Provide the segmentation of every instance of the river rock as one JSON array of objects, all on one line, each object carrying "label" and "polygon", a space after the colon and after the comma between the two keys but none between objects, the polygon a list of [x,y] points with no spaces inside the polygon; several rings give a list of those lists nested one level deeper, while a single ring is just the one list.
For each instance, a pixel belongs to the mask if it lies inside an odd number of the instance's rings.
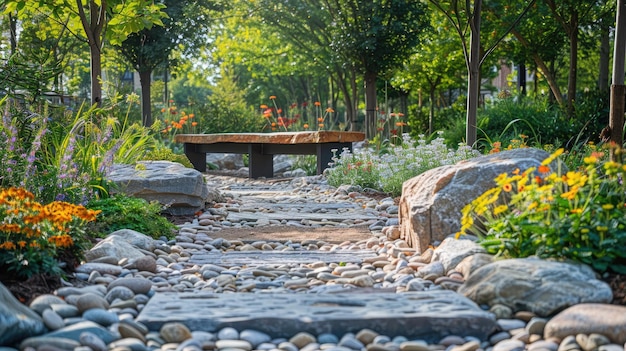
[{"label": "river rock", "polygon": [[128,195],[142,198],[148,201],[157,201],[167,207],[167,212],[177,215],[190,215],[203,208],[206,202],[210,202],[208,189],[203,177],[202,173],[192,168],[187,168],[178,163],[167,161],[143,161],[135,165],[127,165],[115,164],[109,178],[116,186],[112,187]]},{"label": "river rock", "polygon": [[464,284],[459,288],[458,292],[468,297],[477,303],[491,306],[495,304],[501,304],[509,307],[515,312],[524,310],[533,312],[539,316],[547,316],[573,305],[583,303],[609,303],[612,299],[612,291],[608,284],[596,278],[595,273],[589,266],[544,260],[536,258],[525,258],[495,261],[480,268],[467,277]]},{"label": "river rock", "polygon": [[144,250],[152,252],[155,248],[155,240],[149,236],[140,232],[130,229],[121,229],[111,233],[110,235],[116,235],[122,238],[133,246],[138,248]]},{"label": "river rock", "polygon": [[554,338],[562,339],[568,335],[585,334],[587,335],[596,333],[606,336],[614,343],[622,345],[626,344],[626,307],[617,305],[603,304],[584,303],[570,307],[559,313],[547,322],[544,331],[544,335],[545,339]]},{"label": "river rock", "polygon": [[518,168],[523,171],[531,167],[538,166],[550,155],[542,150],[531,148],[524,148],[505,151],[493,154],[476,157],[453,165],[447,165],[432,169],[404,182],[399,207],[399,213],[401,237],[420,252],[424,252],[432,242],[442,242],[447,236],[460,230],[461,211],[464,206],[495,185],[494,179],[501,173],[509,173]]},{"label": "river rock", "polygon": [[20,303],[2,283],[0,283],[0,345],[10,345],[20,341],[27,337],[42,334],[46,331],[46,327],[40,316],[32,310]]},{"label": "river rock", "polygon": [[117,235],[111,234],[97,244],[92,248],[84,253],[87,261],[93,261],[99,258],[106,257],[115,257],[118,261],[124,258],[127,258],[131,260],[135,260],[144,256],[145,254],[122,237]]}]

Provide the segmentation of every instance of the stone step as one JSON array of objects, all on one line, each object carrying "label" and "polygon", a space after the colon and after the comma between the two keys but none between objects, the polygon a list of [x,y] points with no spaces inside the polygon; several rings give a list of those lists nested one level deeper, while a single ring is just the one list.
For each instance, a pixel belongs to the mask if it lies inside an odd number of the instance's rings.
[{"label": "stone step", "polygon": [[304,250],[302,251],[235,251],[229,252],[211,251],[195,253],[190,258],[189,263],[201,265],[206,264],[213,264],[226,267],[245,266],[280,265],[287,263],[294,264],[303,264],[321,261],[327,263],[362,263],[364,259],[368,258],[377,257],[376,253],[370,250],[352,250],[334,251]]},{"label": "stone step", "polygon": [[304,220],[342,222],[348,219],[353,220],[374,220],[378,218],[370,213],[358,213],[354,212],[338,214],[324,213],[287,212],[276,212],[272,213],[262,212],[231,212],[228,213],[226,220],[233,222],[247,221],[249,222],[261,220],[282,220],[299,221]]},{"label": "stone step", "polygon": [[175,293],[156,293],[137,317],[137,321],[144,324],[151,330],[159,330],[164,323],[179,322],[194,330],[216,332],[225,327],[232,327],[239,330],[254,329],[264,332],[275,338],[288,338],[302,331],[315,335],[330,333],[341,336],[349,332],[355,333],[366,327],[386,336],[405,336],[412,339],[420,339],[430,343],[436,343],[447,335],[469,336],[485,340],[496,328],[494,315],[479,308],[475,303],[459,294],[448,290],[402,293],[372,292],[367,293],[338,293],[334,294],[266,293],[240,293],[218,294],[203,292]]}]

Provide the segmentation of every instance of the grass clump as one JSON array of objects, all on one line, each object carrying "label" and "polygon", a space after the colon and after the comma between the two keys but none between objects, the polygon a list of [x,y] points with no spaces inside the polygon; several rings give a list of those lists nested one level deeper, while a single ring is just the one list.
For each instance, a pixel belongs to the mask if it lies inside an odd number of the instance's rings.
[{"label": "grass clump", "polygon": [[122,194],[116,194],[108,198],[98,199],[93,200],[88,203],[87,207],[91,209],[100,211],[96,222],[90,225],[89,230],[90,234],[96,237],[105,237],[112,232],[122,229],[131,229],[157,239],[163,236],[171,240],[177,227],[161,215],[162,205],[155,201],[149,202],[143,199],[129,196]]}]

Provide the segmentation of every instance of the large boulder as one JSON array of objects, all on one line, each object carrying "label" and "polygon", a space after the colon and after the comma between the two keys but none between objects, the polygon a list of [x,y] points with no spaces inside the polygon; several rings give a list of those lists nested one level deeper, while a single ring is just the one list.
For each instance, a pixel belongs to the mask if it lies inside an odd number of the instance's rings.
[{"label": "large boulder", "polygon": [[586,265],[544,260],[533,257],[534,258],[500,260],[483,266],[471,273],[462,286],[458,289],[458,293],[462,294],[478,304],[491,306],[498,304],[508,306],[513,312],[522,311],[530,311],[542,317],[549,316],[571,306],[582,303],[609,303],[612,299],[612,291],[608,284],[596,278],[595,272]]},{"label": "large boulder", "polygon": [[481,156],[452,165],[447,165],[432,169],[406,181],[403,186],[399,207],[399,214],[401,237],[420,252],[424,252],[430,244],[440,242],[449,235],[458,232],[460,228],[461,210],[467,204],[495,185],[494,179],[501,173],[509,173],[518,168],[523,171],[531,167],[539,166],[550,154],[542,150],[531,148],[517,149]]},{"label": "large boulder", "polygon": [[212,201],[210,195],[215,192],[210,192],[204,180],[202,173],[194,169],[185,167],[178,163],[167,161],[142,161],[135,165],[127,165],[115,164],[108,179],[116,184],[115,190],[131,196],[142,198],[148,201],[157,201],[167,207],[166,212],[176,215],[190,215],[205,207],[205,203]]},{"label": "large boulder", "polygon": [[0,346],[10,346],[30,336],[40,335],[46,332],[46,327],[40,316],[34,311],[20,303],[2,283],[0,283]]}]

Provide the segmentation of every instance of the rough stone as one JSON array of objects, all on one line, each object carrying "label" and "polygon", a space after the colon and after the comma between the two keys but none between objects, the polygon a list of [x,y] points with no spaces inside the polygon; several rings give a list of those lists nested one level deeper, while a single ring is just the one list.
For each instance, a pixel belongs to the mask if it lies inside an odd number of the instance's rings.
[{"label": "rough stone", "polygon": [[135,165],[125,165],[115,164],[109,178],[123,193],[150,201],[156,201],[168,207],[167,211],[172,214],[183,215],[193,214],[204,207],[205,203],[210,201],[208,189],[204,181],[203,174],[194,169],[185,167],[178,163],[166,161],[142,161]]},{"label": "rough stone", "polygon": [[544,336],[546,339],[551,338],[557,338],[561,339],[569,335],[584,334],[600,334],[606,336],[614,343],[622,345],[626,344],[626,307],[617,305],[586,303],[570,307],[559,313],[548,321],[544,330]]},{"label": "rough stone", "polygon": [[133,246],[138,248],[144,250],[152,252],[155,248],[155,240],[149,236],[140,232],[130,229],[121,229],[111,233],[110,235],[116,235],[122,238]]},{"label": "rough stone", "polygon": [[438,261],[442,263],[446,274],[451,270],[456,268],[456,267],[464,258],[478,254],[482,254],[486,252],[484,248],[473,241],[465,239],[446,238],[434,251],[434,252],[431,262],[435,262]]},{"label": "rough stone", "polygon": [[43,321],[39,315],[32,310],[20,303],[2,283],[0,283],[0,345],[10,345],[16,342],[20,341],[29,336],[39,335],[44,333],[46,329]]},{"label": "rough stone", "polygon": [[257,294],[241,293],[215,294],[203,292],[185,293],[157,293],[142,310],[136,320],[152,330],[159,329],[164,323],[177,321],[186,325],[192,330],[214,332],[228,326],[238,329],[255,329],[274,337],[290,337],[301,331],[317,335],[327,331],[341,336],[349,332],[356,333],[362,329],[376,325],[376,332],[391,336],[402,335],[435,342],[448,335],[472,336],[484,339],[496,329],[495,319],[492,314],[484,311],[471,301],[454,292],[441,290],[430,292],[409,292],[401,294],[372,292],[365,294],[345,293],[323,294],[293,294],[277,293]]},{"label": "rough stone", "polygon": [[495,261],[480,268],[466,278],[465,283],[459,288],[458,292],[468,297],[477,303],[487,305],[502,304],[509,307],[515,312],[522,310],[530,311],[539,316],[545,317],[573,305],[583,303],[609,303],[612,299],[612,292],[610,287],[603,281],[596,279],[595,272],[587,266],[530,258]]},{"label": "rough stone", "polygon": [[448,165],[432,169],[404,182],[399,207],[401,237],[420,252],[425,251],[431,243],[437,241],[441,242],[449,235],[459,231],[462,208],[485,191],[495,186],[494,179],[501,173],[509,173],[518,168],[522,171],[531,167],[537,166],[550,155],[542,150],[531,148],[524,148],[505,151],[493,154],[476,157],[453,165]]},{"label": "rough stone", "polygon": [[97,244],[92,248],[84,253],[87,261],[93,261],[102,257],[115,257],[118,261],[124,258],[134,260],[146,255],[143,252],[120,236],[111,234]]}]

